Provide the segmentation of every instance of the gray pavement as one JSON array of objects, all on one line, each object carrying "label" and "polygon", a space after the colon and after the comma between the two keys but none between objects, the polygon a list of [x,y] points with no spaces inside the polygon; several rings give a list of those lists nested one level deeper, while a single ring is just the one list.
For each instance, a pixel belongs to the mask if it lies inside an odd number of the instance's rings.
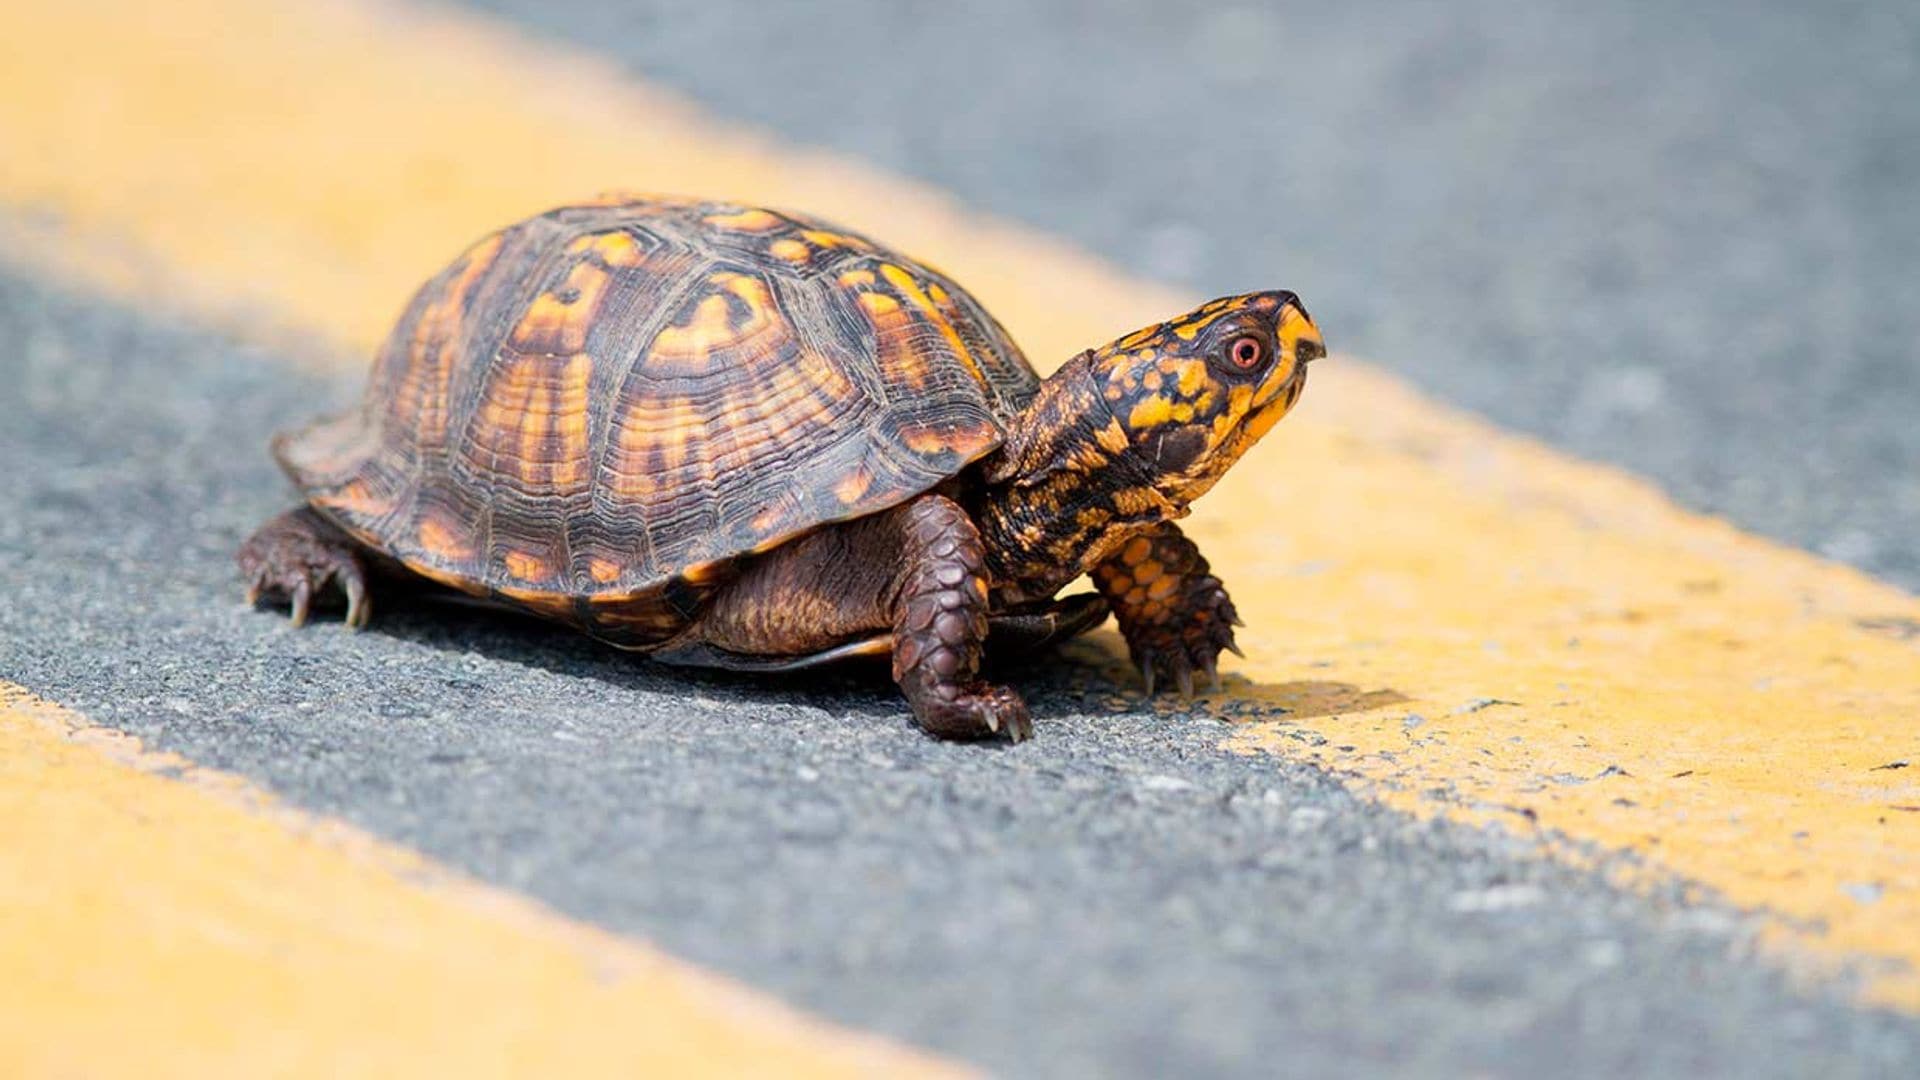
[{"label": "gray pavement", "polygon": [[[805,3],[469,0],[469,4],[614,57],[732,118],[932,180],[967,201],[1065,235],[1142,273],[1214,295],[1275,286],[1299,290],[1334,344],[1394,368],[1434,394],[1590,457],[1618,463],[1657,480],[1683,502],[1920,589],[1920,9],[1908,0],[1822,2],[1468,0],[1458,3],[1252,3],[815,0]],[[646,178],[583,178],[585,190]]]},{"label": "gray pavement", "polygon": [[1356,799],[1325,774],[1282,758],[1222,752],[1227,722],[1116,697],[1117,647],[1109,631],[1028,675],[1039,739],[1014,749],[950,746],[919,737],[884,679],[853,674],[775,684],[667,671],[534,623],[392,602],[357,636],[326,621],[300,632],[241,603],[231,553],[245,532],[289,499],[263,448],[269,431],[356,394],[358,379],[300,376],[285,355],[237,347],[213,334],[0,274],[0,463],[0,675],[159,746],[253,778],[297,805],[338,816],[577,917],[642,936],[822,1014],[1019,1076],[1911,1076],[1920,1055],[1920,1020],[1848,1006],[1845,982],[1799,989],[1755,955],[1752,919],[1673,889],[1632,896],[1534,854],[1527,840],[1445,823],[1421,824]]}]

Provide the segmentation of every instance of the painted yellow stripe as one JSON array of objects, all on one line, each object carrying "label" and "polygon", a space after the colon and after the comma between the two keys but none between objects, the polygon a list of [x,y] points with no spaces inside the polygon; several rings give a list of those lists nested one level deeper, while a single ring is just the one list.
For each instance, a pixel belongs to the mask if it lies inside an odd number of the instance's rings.
[{"label": "painted yellow stripe", "polygon": [[[1883,584],[1675,509],[1643,484],[1560,456],[1430,404],[1379,372],[1342,357],[1317,366],[1306,404],[1206,500],[1193,524],[1252,621],[1233,693],[1295,710],[1241,730],[1235,744],[1316,756],[1409,810],[1479,815],[1641,853],[1648,863],[1814,928],[1792,939],[1836,956],[1879,956],[1890,965],[1872,985],[1872,999],[1920,1009],[1920,717],[1920,602]],[[634,187],[727,195],[834,215],[935,260],[976,290],[1044,364],[1184,307],[1186,299],[1124,278],[1055,244],[965,213],[919,187],[718,128],[667,96],[623,81],[580,53],[523,43],[482,23],[419,9],[192,0],[168,5],[71,3],[1,16],[0,109],[0,158],[0,200],[40,210],[61,225],[17,240],[92,284],[176,297],[204,311],[315,328],[364,349],[416,283],[480,232],[516,216],[599,188]],[[84,41],[89,63],[35,44]]]},{"label": "painted yellow stripe", "polygon": [[142,753],[133,740],[86,727],[72,715],[0,683],[0,997],[0,1076],[668,1076],[956,1074],[925,1059],[818,1025],[640,946],[554,918],[524,901],[468,883],[340,824],[297,815],[235,778],[198,770],[173,757]]}]

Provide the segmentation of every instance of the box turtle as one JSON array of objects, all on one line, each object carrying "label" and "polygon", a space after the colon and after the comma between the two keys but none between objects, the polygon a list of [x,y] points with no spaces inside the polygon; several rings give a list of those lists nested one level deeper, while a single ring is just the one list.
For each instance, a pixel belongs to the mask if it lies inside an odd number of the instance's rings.
[{"label": "box turtle", "polygon": [[[801,214],[708,201],[616,194],[551,211],[484,238],[420,289],[383,345],[358,408],[274,439],[272,451],[305,500],[249,537],[237,555],[253,599],[288,604],[297,626],[316,604],[343,605],[348,627],[367,622],[370,590],[403,580],[445,588],[572,625],[601,640],[669,662],[771,672],[860,655],[891,655],[892,673],[922,728],[943,738],[1028,737],[1032,724],[1021,696],[978,675],[986,644],[1026,652],[1090,628],[1112,611],[1151,692],[1157,676],[1190,692],[1195,672],[1211,676],[1239,621],[1224,588],[1174,521],[1301,397],[1308,363],[1326,352],[1316,327],[1290,291],[1227,296],[1074,357],[1043,381],[982,304],[946,275],[856,233]],[[1061,600],[1055,594],[1084,571],[1096,591]]]}]

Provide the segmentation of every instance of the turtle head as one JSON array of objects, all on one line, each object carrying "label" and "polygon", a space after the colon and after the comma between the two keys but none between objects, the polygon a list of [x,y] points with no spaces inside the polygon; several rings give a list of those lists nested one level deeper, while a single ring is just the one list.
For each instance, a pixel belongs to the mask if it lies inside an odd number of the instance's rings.
[{"label": "turtle head", "polygon": [[1217,299],[1173,320],[1144,328],[1090,354],[1089,370],[1111,413],[1128,436],[1130,461],[1165,498],[1183,507],[1207,491],[1240,456],[1290,410],[1302,393],[1308,364],[1327,353],[1321,335],[1294,293],[1267,291]]},{"label": "turtle head", "polygon": [[1106,346],[1077,355],[1043,383],[984,475],[987,485],[975,518],[987,541],[987,560],[1004,602],[1048,597],[1144,525],[1177,517],[1295,404],[1301,394],[1309,362],[1326,354],[1320,333],[1292,292],[1270,291],[1218,299],[1174,320],[1141,329]]}]

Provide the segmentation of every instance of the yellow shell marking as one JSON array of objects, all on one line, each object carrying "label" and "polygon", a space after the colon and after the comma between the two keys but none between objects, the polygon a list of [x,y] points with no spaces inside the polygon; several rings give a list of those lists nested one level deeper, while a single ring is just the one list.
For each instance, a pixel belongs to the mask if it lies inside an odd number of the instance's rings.
[{"label": "yellow shell marking", "polygon": [[507,572],[517,578],[527,581],[535,581],[545,579],[551,571],[544,560],[533,554],[521,551],[513,550],[505,553],[503,559]]},{"label": "yellow shell marking", "polygon": [[631,267],[640,265],[644,260],[644,254],[634,236],[623,230],[599,234],[593,237],[589,249],[610,265],[616,267]]},{"label": "yellow shell marking", "polygon": [[720,579],[729,564],[727,560],[712,560],[691,565],[683,570],[682,575],[690,584],[697,585],[710,584]]},{"label": "yellow shell marking", "polygon": [[[582,258],[574,263],[562,285],[537,297],[507,339],[508,345],[519,352],[563,355],[581,351],[598,312],[599,304],[611,283],[611,274],[593,259]],[[570,247],[574,252],[592,252],[611,267],[637,266],[643,257],[634,238],[624,231],[579,238]]]},{"label": "yellow shell marking", "polygon": [[726,296],[716,293],[703,298],[686,321],[660,330],[653,343],[649,364],[659,361],[683,366],[683,370],[706,370],[714,351],[735,346],[776,329],[774,301],[765,283],[757,278],[723,271],[712,277],[711,282],[742,302],[748,310],[747,317],[736,323]]},{"label": "yellow shell marking", "polygon": [[[929,386],[932,369],[922,358],[911,353],[910,348],[916,323],[905,311],[899,299],[886,292],[871,291],[858,293],[857,302],[874,331],[876,346],[882,353],[882,368],[888,383],[888,393],[921,393]],[[912,435],[903,431],[901,436],[918,451],[928,444],[929,435],[923,432],[917,444]],[[873,280],[873,274],[858,270],[869,280]],[[841,276],[843,285],[853,273]]]},{"label": "yellow shell marking", "polygon": [[579,490],[586,477],[588,389],[593,361],[583,353],[561,359],[542,355],[514,357],[490,380],[474,432],[476,444],[484,444],[494,455],[486,463],[495,470],[515,476],[527,492],[568,494]]},{"label": "yellow shell marking", "polygon": [[393,499],[376,496],[364,480],[356,479],[329,494],[325,501],[327,506],[361,516],[374,517],[383,515],[393,510]]},{"label": "yellow shell marking", "polygon": [[900,438],[909,448],[920,454],[936,454],[950,447],[953,440],[945,434],[931,427],[902,425],[900,429]]},{"label": "yellow shell marking", "polygon": [[[611,493],[646,504],[662,492],[681,492],[700,486],[722,502],[737,491],[742,473],[764,458],[771,440],[784,432],[830,428],[845,410],[863,400],[862,394],[828,358],[808,351],[779,313],[767,284],[759,278],[724,272],[712,277],[719,290],[695,303],[680,324],[658,334],[642,370],[655,378],[629,392],[615,426],[614,449],[602,464],[602,482]],[[720,372],[738,376],[737,393],[718,395],[676,389],[669,375]],[[798,502],[780,502],[780,516],[798,513]]]},{"label": "yellow shell marking", "polygon": [[856,250],[869,250],[869,245],[844,234],[818,229],[809,229],[801,231],[801,236],[810,243],[820,248],[838,248]]},{"label": "yellow shell marking", "polygon": [[441,445],[446,440],[447,406],[452,359],[461,330],[468,295],[497,256],[504,241],[504,234],[496,233],[476,243],[462,257],[461,270],[422,314],[413,334],[405,361],[406,370],[390,404],[394,424],[414,431],[422,444]]},{"label": "yellow shell marking", "polygon": [[457,562],[472,558],[472,548],[460,541],[456,533],[435,517],[428,517],[422,520],[418,528],[418,539],[423,550],[436,559],[445,562]]},{"label": "yellow shell marking", "polygon": [[896,314],[901,310],[901,305],[896,299],[886,294],[874,292],[866,292],[859,295],[858,301],[864,310],[871,315],[880,316]]},{"label": "yellow shell marking", "polygon": [[780,227],[786,224],[779,217],[763,209],[751,208],[736,212],[709,215],[703,219],[708,223],[721,228],[746,232],[766,232]]},{"label": "yellow shell marking", "polygon": [[844,504],[853,506],[870,488],[874,478],[871,472],[862,465],[854,469],[834,485],[834,494]]},{"label": "yellow shell marking", "polygon": [[769,247],[770,252],[777,257],[796,263],[805,263],[811,260],[812,249],[804,242],[788,237],[774,241]]},{"label": "yellow shell marking", "polygon": [[987,379],[980,365],[945,314],[921,288],[918,281],[903,268],[890,264],[881,267],[881,275],[905,301],[927,318],[948,344],[955,357],[961,361],[975,378],[984,383]]},{"label": "yellow shell marking", "polygon": [[561,355],[579,352],[584,348],[588,323],[572,306],[573,301],[551,293],[545,293],[535,299],[520,322],[515,327],[508,341],[509,346],[522,352]]},{"label": "yellow shell marking", "polygon": [[915,452],[925,454],[955,453],[970,456],[991,445],[998,433],[990,423],[969,425],[949,424],[944,430],[930,426],[901,425],[900,432],[901,440]]}]

